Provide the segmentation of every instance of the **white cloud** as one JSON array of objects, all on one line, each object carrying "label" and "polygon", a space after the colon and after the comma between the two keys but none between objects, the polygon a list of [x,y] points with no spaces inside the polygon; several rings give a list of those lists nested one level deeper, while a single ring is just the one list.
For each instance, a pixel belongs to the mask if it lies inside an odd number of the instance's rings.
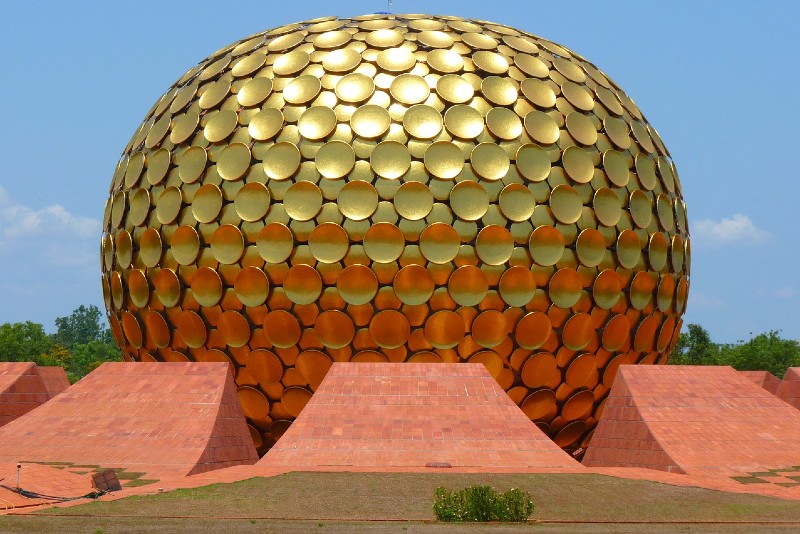
[{"label": "white cloud", "polygon": [[37,209],[15,202],[4,188],[0,185],[0,246],[17,240],[45,234],[61,237],[67,236],[81,240],[88,239],[99,239],[101,224],[99,220],[70,213],[63,206],[56,204]]},{"label": "white cloud", "polygon": [[718,297],[697,291],[690,291],[687,303],[687,308],[691,308],[692,310],[709,311],[717,311],[722,309],[726,306],[724,300]]},{"label": "white cloud", "polygon": [[730,217],[719,220],[705,219],[694,222],[691,229],[691,235],[694,241],[701,240],[712,245],[720,246],[733,243],[742,244],[751,244],[767,242],[770,238],[770,234],[758,228],[748,216],[740,213],[736,213]]}]

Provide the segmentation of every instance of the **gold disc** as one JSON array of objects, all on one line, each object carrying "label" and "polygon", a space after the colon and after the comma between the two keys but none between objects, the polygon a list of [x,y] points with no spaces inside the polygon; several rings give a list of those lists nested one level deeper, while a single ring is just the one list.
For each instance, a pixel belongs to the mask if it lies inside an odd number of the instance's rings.
[{"label": "gold disc", "polygon": [[499,292],[503,300],[511,306],[523,308],[530,302],[534,295],[536,290],[536,283],[532,272],[528,268],[520,266],[513,266],[503,273],[499,282]]},{"label": "gold disc", "polygon": [[360,73],[357,72],[345,75],[337,84],[335,90],[336,95],[341,101],[351,103],[359,103],[367,100],[375,93],[375,84],[372,78]]},{"label": "gold disc", "polygon": [[549,296],[551,300],[556,306],[566,309],[571,307],[578,302],[580,298],[582,286],[580,275],[574,269],[568,268],[561,268],[551,278],[549,282]]},{"label": "gold disc", "polygon": [[490,110],[486,116],[486,124],[489,131],[496,137],[502,140],[510,141],[519,138],[523,130],[523,124],[517,113],[507,108],[495,107]]},{"label": "gold disc", "polygon": [[327,347],[334,349],[345,347],[352,341],[355,334],[355,328],[352,321],[348,315],[338,310],[328,310],[319,314],[316,319],[314,325],[314,331],[321,342]]},{"label": "gold disc", "polygon": [[509,230],[502,226],[496,225],[489,225],[481,229],[477,237],[475,247],[478,257],[485,263],[489,265],[502,265],[509,260],[513,252],[514,244],[513,238]]},{"label": "gold disc", "polygon": [[540,265],[547,266],[555,265],[562,257],[565,247],[565,243],[563,235],[557,228],[549,226],[540,226],[531,233],[528,246],[533,260]]},{"label": "gold disc", "polygon": [[515,158],[517,167],[521,175],[532,182],[540,182],[547,179],[551,170],[551,163],[548,154],[543,149],[536,145],[530,144],[525,144],[518,149]]},{"label": "gold disc", "polygon": [[264,333],[271,344],[280,348],[288,348],[293,346],[299,341],[301,334],[300,324],[292,314],[283,310],[275,310],[269,312],[266,316],[263,323]]},{"label": "gold disc", "polygon": [[299,221],[308,221],[315,217],[322,207],[323,197],[322,193],[318,186],[310,182],[302,181],[294,184],[286,191],[283,201],[284,208],[288,216]]},{"label": "gold disc", "polygon": [[542,352],[533,355],[525,361],[520,373],[523,383],[530,388],[539,388],[544,386],[551,382],[553,378],[559,371],[557,368],[556,358],[550,353]]},{"label": "gold disc", "polygon": [[622,213],[622,204],[618,195],[610,188],[603,187],[596,190],[593,200],[593,208],[599,222],[603,225],[610,227],[615,226],[620,220]]},{"label": "gold disc", "polygon": [[233,264],[239,261],[244,251],[244,239],[242,234],[237,226],[227,224],[221,226],[215,230],[211,238],[211,250],[214,257],[218,261],[223,264]]},{"label": "gold disc", "polygon": [[262,228],[257,237],[257,246],[259,254],[266,262],[277,264],[286,261],[291,254],[294,247],[294,238],[290,229],[282,223],[269,223]]},{"label": "gold disc", "polygon": [[181,295],[181,285],[175,273],[169,269],[160,269],[156,275],[153,281],[155,293],[161,303],[167,307],[173,307],[179,303]]},{"label": "gold disc", "polygon": [[370,164],[373,171],[379,176],[388,179],[396,179],[402,177],[409,169],[411,165],[411,155],[407,147],[403,144],[396,141],[383,141],[374,147],[370,155]]},{"label": "gold disc", "polygon": [[641,256],[641,244],[638,235],[632,230],[623,230],[618,236],[616,245],[617,257],[622,267],[630,269],[635,267],[639,261]]},{"label": "gold disc", "polygon": [[436,91],[439,97],[452,104],[463,104],[469,102],[474,97],[474,89],[471,84],[462,77],[454,74],[448,74],[438,79],[436,83]]},{"label": "gold disc", "polygon": [[430,89],[424,78],[413,74],[402,74],[394,79],[389,88],[390,93],[393,98],[399,102],[406,105],[412,105],[424,102],[430,94]]},{"label": "gold disc", "polygon": [[195,194],[191,204],[192,214],[197,221],[201,223],[210,223],[216,219],[222,207],[223,203],[222,193],[219,187],[211,183],[207,183],[200,187]]},{"label": "gold disc", "polygon": [[487,310],[480,313],[473,321],[471,329],[471,334],[474,341],[483,347],[490,348],[495,347],[500,344],[507,338],[508,330],[506,319],[502,312],[495,310]]},{"label": "gold disc", "polygon": [[436,71],[447,74],[458,72],[464,67],[464,60],[462,56],[453,50],[445,49],[437,49],[429,52],[428,51],[427,58],[428,65]]},{"label": "gold disc", "polygon": [[283,280],[283,288],[287,298],[296,304],[305,305],[314,303],[319,298],[323,287],[322,280],[318,271],[309,265],[299,264],[291,267],[286,273]]},{"label": "gold disc", "polygon": [[518,97],[518,90],[514,83],[508,78],[494,76],[490,76],[483,79],[481,83],[481,91],[488,100],[498,106],[509,106],[515,103]]},{"label": "gold disc", "polygon": [[622,295],[622,288],[619,276],[614,269],[608,269],[603,271],[595,278],[592,291],[593,299],[599,308],[608,309],[613,308],[619,300]]},{"label": "gold disc", "polygon": [[260,141],[264,141],[272,138],[280,131],[284,124],[284,117],[281,110],[273,108],[265,108],[254,115],[250,120],[248,127],[248,133],[254,139]]},{"label": "gold disc", "polygon": [[298,355],[295,363],[295,367],[299,372],[312,390],[317,390],[333,363],[328,356],[321,352],[316,350],[307,350]]},{"label": "gold disc", "polygon": [[197,232],[194,227],[188,226],[181,226],[173,233],[170,244],[171,251],[174,259],[181,265],[189,265],[194,262],[199,252],[200,246],[199,237]]},{"label": "gold disc", "polygon": [[318,172],[323,176],[330,179],[340,178],[346,176],[353,168],[355,164],[355,155],[352,146],[342,141],[330,141],[321,147],[318,151],[315,158],[315,164]]},{"label": "gold disc", "polygon": [[348,266],[339,273],[336,280],[336,286],[340,296],[349,304],[356,305],[361,305],[369,303],[376,295],[378,288],[378,281],[374,272],[367,266],[357,264]]},{"label": "gold disc", "polygon": [[541,111],[535,110],[525,115],[524,120],[524,125],[526,132],[530,135],[532,139],[539,143],[547,145],[554,143],[559,139],[559,127],[555,120],[550,116]]},{"label": "gold disc", "polygon": [[402,72],[410,70],[416,63],[416,59],[412,52],[404,48],[390,48],[380,52],[376,58],[377,64],[381,69],[391,72]]},{"label": "gold disc", "polygon": [[265,385],[277,382],[280,380],[283,374],[283,367],[279,358],[272,351],[261,349],[250,351],[247,357],[246,368],[253,378],[258,381],[260,385]]},{"label": "gold disc", "polygon": [[546,83],[540,80],[528,78],[523,81],[520,87],[523,94],[529,101],[538,107],[543,108],[551,108],[555,106],[556,102],[556,95],[552,88]]},{"label": "gold disc", "polygon": [[308,238],[308,243],[311,254],[319,261],[323,263],[334,263],[340,261],[347,253],[349,246],[349,239],[346,231],[339,224],[326,222],[320,224],[312,230]]},{"label": "gold disc", "polygon": [[405,244],[405,238],[401,230],[393,224],[384,222],[373,224],[364,235],[363,242],[364,250],[369,258],[374,261],[380,263],[387,263],[392,262],[399,258],[403,252]]},{"label": "gold disc", "polygon": [[465,328],[464,321],[461,316],[452,311],[446,310],[440,310],[431,315],[425,324],[424,329],[424,334],[429,343],[436,348],[443,349],[448,349],[456,346],[463,339],[465,332]]},{"label": "gold disc", "polygon": [[271,196],[268,189],[265,185],[258,182],[250,182],[242,187],[238,192],[234,200],[234,205],[237,215],[244,221],[250,222],[259,220],[265,216],[269,208]]},{"label": "gold disc", "polygon": [[300,134],[307,139],[314,140],[319,140],[324,138],[331,134],[336,127],[337,119],[335,112],[327,106],[312,106],[303,113],[298,120],[298,130]]},{"label": "gold disc", "polygon": [[460,173],[464,166],[464,158],[461,151],[458,146],[450,142],[444,141],[440,141],[431,144],[427,148],[424,157],[424,163],[426,168],[430,173],[438,178],[445,179],[451,179],[455,177]]},{"label": "gold disc", "polygon": [[401,312],[394,310],[384,310],[377,313],[370,322],[369,327],[369,331],[378,346],[382,348],[391,349],[403,346],[408,340],[411,334],[411,328],[407,317]]},{"label": "gold disc", "polygon": [[477,267],[469,265],[465,265],[460,267],[453,272],[448,281],[448,292],[455,302],[462,306],[475,306],[481,302],[486,295],[489,288],[488,280],[485,274]]},{"label": "gold disc", "polygon": [[586,313],[577,313],[567,320],[563,328],[562,335],[562,341],[569,350],[581,350],[589,344],[595,334],[591,316]]},{"label": "gold disc", "polygon": [[472,167],[478,175],[488,180],[496,181],[501,179],[506,176],[510,167],[510,163],[509,156],[502,147],[494,143],[479,143],[472,151],[470,158]]},{"label": "gold disc", "polygon": [[475,139],[483,133],[484,129],[484,120],[479,111],[470,106],[462,104],[458,104],[451,107],[445,112],[444,119],[444,124],[446,128],[453,136],[465,139]]},{"label": "gold disc", "polygon": [[244,84],[239,90],[237,94],[237,100],[239,104],[245,107],[256,106],[265,100],[271,94],[273,87],[272,79],[265,77],[256,77]]},{"label": "gold disc", "polygon": [[267,150],[262,163],[265,174],[270,178],[274,180],[284,180],[294,175],[300,165],[301,157],[299,149],[294,144],[287,142],[280,142],[273,145]]},{"label": "gold disc", "polygon": [[460,245],[459,235],[452,226],[444,223],[434,223],[426,227],[420,235],[419,243],[421,254],[429,261],[433,263],[440,264],[448,263],[454,259],[458,253]]},{"label": "gold disc", "polygon": [[192,294],[197,302],[202,306],[210,307],[216,305],[222,297],[223,289],[222,280],[215,270],[208,267],[201,267],[193,274],[191,284]]},{"label": "gold disc", "polygon": [[253,307],[262,305],[266,300],[269,293],[269,281],[264,271],[259,268],[251,266],[248,266],[241,269],[236,275],[234,281],[234,290],[239,301],[246,306]]},{"label": "gold disc", "polygon": [[204,130],[204,137],[211,143],[215,143],[225,140],[234,130],[238,124],[238,117],[236,112],[232,110],[222,110],[215,113],[206,123]]},{"label": "gold disc", "polygon": [[432,295],[434,290],[434,282],[430,271],[424,267],[416,264],[412,264],[404,267],[395,275],[393,282],[393,288],[395,293],[399,300],[405,304],[414,306],[426,303]]},{"label": "gold disc", "polygon": [[418,104],[410,107],[403,115],[402,123],[404,128],[410,135],[419,139],[431,139],[435,137],[442,131],[443,121],[441,114],[434,108],[430,106],[422,104]]},{"label": "gold disc", "polygon": [[517,222],[521,222],[530,218],[534,211],[536,203],[533,193],[526,187],[521,184],[508,184],[501,192],[499,196],[499,205],[504,216],[510,220]]},{"label": "gold disc", "polygon": [[354,181],[346,184],[340,191],[337,200],[337,204],[341,213],[346,217],[352,220],[360,221],[368,218],[374,213],[378,206],[378,194],[374,187],[369,183],[364,181]]},{"label": "gold disc", "polygon": [[561,222],[567,224],[571,224],[577,222],[581,217],[583,206],[580,196],[576,189],[568,185],[563,184],[555,187],[550,194],[549,205],[555,217]]},{"label": "gold disc", "polygon": [[312,75],[302,75],[292,80],[283,90],[283,97],[286,102],[292,104],[304,104],[314,99],[319,93],[322,87],[320,79]]},{"label": "gold disc", "polygon": [[391,124],[391,119],[388,111],[382,107],[370,104],[361,106],[355,110],[350,119],[350,124],[353,131],[357,135],[366,139],[373,139],[381,136],[387,132]]},{"label": "gold disc", "polygon": [[474,221],[479,219],[485,215],[489,206],[489,196],[487,191],[478,183],[469,181],[462,181],[455,185],[451,191],[449,198],[451,207],[454,213],[463,220]]},{"label": "gold disc", "polygon": [[218,329],[225,343],[231,347],[242,347],[247,343],[250,337],[251,328],[246,318],[238,312],[233,310],[228,310],[223,313],[219,319]]},{"label": "gold disc", "polygon": [[592,228],[587,228],[582,231],[578,237],[575,248],[579,261],[584,265],[588,267],[594,267],[600,264],[605,255],[606,249],[605,237],[597,230]]}]

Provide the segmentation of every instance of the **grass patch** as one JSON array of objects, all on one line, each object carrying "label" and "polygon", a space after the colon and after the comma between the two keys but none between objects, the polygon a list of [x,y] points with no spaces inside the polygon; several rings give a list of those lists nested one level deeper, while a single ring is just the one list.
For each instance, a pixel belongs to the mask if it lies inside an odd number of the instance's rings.
[{"label": "grass patch", "polygon": [[474,485],[460,490],[452,491],[442,487],[437,488],[435,492],[433,510],[438,520],[452,522],[488,522],[492,521],[509,522],[520,522],[527,521],[534,509],[534,504],[529,493],[513,488],[503,493],[499,493],[490,486],[486,485]]}]

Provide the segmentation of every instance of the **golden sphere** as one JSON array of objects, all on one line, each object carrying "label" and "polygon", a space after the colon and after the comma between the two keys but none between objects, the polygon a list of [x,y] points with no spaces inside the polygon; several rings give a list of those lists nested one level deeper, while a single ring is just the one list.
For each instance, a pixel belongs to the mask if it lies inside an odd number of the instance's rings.
[{"label": "golden sphere", "polygon": [[597,67],[569,49],[519,30],[488,22],[422,15],[371,15],[349,19],[327,18],[288,25],[254,35],[221,49],[184,74],[154,105],[125,149],[115,173],[106,207],[101,248],[103,289],[112,330],[128,361],[227,361],[231,365],[254,440],[262,453],[281,435],[311,397],[333,361],[482,362],[521,409],[562,447],[574,451],[588,442],[619,364],[662,363],[677,340],[689,288],[689,239],[685,207],[675,167],[661,140],[631,99]]}]

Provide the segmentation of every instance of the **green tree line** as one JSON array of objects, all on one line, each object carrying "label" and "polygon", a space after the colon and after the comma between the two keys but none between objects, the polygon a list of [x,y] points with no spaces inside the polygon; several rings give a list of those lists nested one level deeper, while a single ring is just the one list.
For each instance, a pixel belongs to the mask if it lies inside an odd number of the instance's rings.
[{"label": "green tree line", "polygon": [[102,322],[102,313],[95,305],[85,306],[81,305],[68,316],[55,319],[56,333],[47,335],[42,324],[29,321],[17,323],[5,323],[0,326],[0,361],[21,362],[33,362],[41,366],[60,366],[64,368],[71,383],[86,375],[105,361],[121,361],[121,354],[108,329]]},{"label": "green tree line", "polygon": [[800,344],[794,340],[781,338],[779,331],[772,331],[753,336],[750,340],[729,344],[712,342],[709,332],[697,324],[689,324],[686,332],[680,334],[678,342],[669,359],[669,364],[688,365],[727,365],[739,370],[766,370],[781,379],[788,368],[800,366]]}]

